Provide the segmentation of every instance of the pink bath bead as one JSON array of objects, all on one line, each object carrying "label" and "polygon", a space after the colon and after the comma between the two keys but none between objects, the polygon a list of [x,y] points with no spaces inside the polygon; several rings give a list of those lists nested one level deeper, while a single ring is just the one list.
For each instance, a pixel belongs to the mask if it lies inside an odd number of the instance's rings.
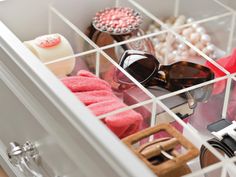
[{"label": "pink bath bead", "polygon": [[205,46],[203,46],[205,45],[200,42],[199,42],[196,44],[195,45],[199,50],[203,50]]},{"label": "pink bath bead", "polygon": [[114,20],[119,19],[120,15],[121,14],[115,14],[111,16],[111,19]]},{"label": "pink bath bead", "polygon": [[199,42],[201,37],[202,36],[198,33],[193,33],[190,35],[190,39],[191,43],[195,44]]},{"label": "pink bath bead", "polygon": [[97,24],[97,28],[101,28],[102,25],[101,24]]},{"label": "pink bath bead", "polygon": [[123,28],[127,27],[127,23],[126,25],[125,23],[120,26]]},{"label": "pink bath bead", "polygon": [[193,31],[193,29],[191,28],[187,28],[182,31],[183,36],[188,37],[190,36]]},{"label": "pink bath bead", "polygon": [[107,17],[103,17],[99,19],[102,21],[106,21],[107,19]]},{"label": "pink bath bead", "polygon": [[178,44],[177,46],[179,50],[183,51],[187,50],[187,46],[186,45],[181,43],[182,44]]},{"label": "pink bath bead", "polygon": [[202,43],[206,44],[210,42],[211,40],[210,36],[206,34],[203,34],[201,37],[201,39]]},{"label": "pink bath bead", "polygon": [[206,32],[206,31],[204,27],[198,27],[197,29],[196,27],[196,32],[197,32],[201,34],[207,33]]},{"label": "pink bath bead", "polygon": [[115,24],[115,25],[119,24],[119,21],[115,21],[111,24]]}]

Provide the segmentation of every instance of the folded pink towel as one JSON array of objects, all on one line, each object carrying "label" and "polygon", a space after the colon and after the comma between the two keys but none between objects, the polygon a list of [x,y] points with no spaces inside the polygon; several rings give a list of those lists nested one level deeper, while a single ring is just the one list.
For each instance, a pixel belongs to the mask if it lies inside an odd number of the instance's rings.
[{"label": "folded pink towel", "polygon": [[110,91],[104,90],[95,90],[95,91],[79,92],[74,93],[80,100],[81,101],[87,106],[91,104],[102,102],[104,101],[117,99],[115,95]]},{"label": "folded pink towel", "polygon": [[62,78],[61,81],[73,92],[81,92],[99,90],[107,90],[111,91],[111,86],[106,82],[96,77],[96,76],[89,72],[84,70],[80,70],[77,76],[73,76]]},{"label": "folded pink towel", "polygon": [[[111,89],[111,87],[106,81],[102,80],[91,73],[83,70],[78,72],[77,76],[74,76],[63,78],[62,81],[87,107],[97,116],[103,115],[110,112],[114,111],[127,106],[118,98],[114,94]],[[132,110],[128,110],[117,114],[105,117],[102,121],[106,124],[108,128],[116,134],[119,138],[123,138],[137,132],[140,128],[143,120],[143,117],[138,113]]]},{"label": "folded pink towel", "polygon": [[[142,115],[132,110],[128,110],[114,115],[108,116],[103,120],[106,125],[120,138],[123,138],[132,134],[138,131],[139,130],[143,120]],[[88,108],[97,116],[105,114],[116,110],[127,106],[124,103],[117,99],[113,99],[115,100],[109,100],[89,105]]]}]

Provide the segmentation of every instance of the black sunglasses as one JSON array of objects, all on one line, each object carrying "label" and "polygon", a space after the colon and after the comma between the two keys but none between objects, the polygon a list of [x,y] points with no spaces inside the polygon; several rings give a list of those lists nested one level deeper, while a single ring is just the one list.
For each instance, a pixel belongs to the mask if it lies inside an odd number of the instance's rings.
[{"label": "black sunglasses", "polygon": [[[120,60],[120,66],[132,76],[140,83],[146,87],[154,86],[158,86],[166,89],[170,91],[176,91],[185,88],[208,81],[214,79],[214,73],[208,68],[204,66],[197,64],[189,62],[182,61],[174,63],[170,65],[161,65],[155,56],[148,53],[139,51],[130,50],[125,51]],[[193,98],[194,100],[203,102],[208,100],[208,99],[211,94],[213,85],[211,84],[206,86],[190,91],[185,95],[189,98]],[[116,79],[119,83],[128,84],[132,84],[132,81],[119,70],[116,70]]]}]

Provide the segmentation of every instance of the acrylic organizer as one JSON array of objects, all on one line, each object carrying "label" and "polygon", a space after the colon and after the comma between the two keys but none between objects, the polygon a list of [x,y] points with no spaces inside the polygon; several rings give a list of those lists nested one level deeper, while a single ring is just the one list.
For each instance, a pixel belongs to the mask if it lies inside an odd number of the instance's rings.
[{"label": "acrylic organizer", "polygon": [[[74,55],[60,58],[52,62],[44,63],[46,67],[59,62],[70,60],[75,57],[76,63],[72,75],[83,69],[91,72],[98,77],[107,81],[112,87],[116,95],[128,106],[123,108],[114,110],[108,113],[97,116],[97,119],[104,119],[105,117],[118,114],[128,110],[135,110],[143,116],[144,120],[142,127],[144,129],[162,123],[167,119],[174,122],[173,125],[191,142],[199,149],[203,145],[214,155],[216,159],[214,163],[202,169],[200,166],[199,156],[188,163],[192,172],[185,177],[202,177],[206,176],[213,177],[232,177],[236,176],[235,164],[236,158],[228,158],[217,151],[206,141],[214,136],[205,128],[210,124],[221,119],[236,120],[236,73],[230,73],[228,70],[217,63],[217,59],[227,56],[236,48],[236,0],[167,0],[163,1],[159,0],[99,0],[98,4],[96,0],[83,1],[73,0],[67,1],[60,1],[50,4],[48,8],[48,25],[45,33],[59,33],[66,37],[70,43],[74,51]],[[160,59],[162,64],[171,64],[178,61],[189,61],[203,65],[208,62],[219,70],[224,73],[224,75],[203,83],[172,92],[156,88],[151,89],[147,88],[142,85],[123,69],[119,65],[117,59],[110,55],[109,50],[119,51],[123,45],[142,41],[144,39],[148,39],[155,42],[155,56]],[[140,12],[143,17],[144,21],[141,27],[146,33],[140,36],[124,41],[103,46],[99,46],[87,37],[86,30],[96,12],[107,7],[114,7],[123,6],[132,8]],[[212,87],[213,91],[207,102],[197,102],[196,107],[191,110],[186,100],[182,96],[199,89],[203,89],[206,87]],[[113,77],[115,70],[118,70],[133,82],[134,87],[119,91],[118,86]],[[185,37],[187,32],[197,28],[201,32],[206,33],[205,40],[211,43],[209,47],[204,44],[197,44],[202,36]],[[179,24],[171,25],[167,19],[182,16],[186,19],[184,23],[180,22]],[[35,35],[42,35],[43,33],[35,33],[29,36],[19,34],[22,41],[30,40]],[[155,139],[154,135],[145,140],[148,141]],[[181,52],[181,48],[184,48],[185,53]],[[77,6],[76,10],[71,10],[75,6]],[[179,147],[178,151],[185,151]]]},{"label": "acrylic organizer", "polygon": [[[207,82],[174,92],[154,91],[144,87],[132,78],[131,79],[129,74],[125,73],[134,83],[136,87],[120,93],[123,100],[129,107],[114,111],[107,114],[99,116],[98,120],[110,115],[115,114],[132,109],[141,113],[145,119],[145,124],[143,128],[153,126],[161,122],[165,118],[170,117],[176,120],[175,125],[189,140],[199,148],[204,144],[217,158],[218,162],[208,167],[201,169],[199,165],[199,157],[189,163],[193,173],[186,175],[190,177],[199,176],[235,176],[234,166],[235,158],[229,159],[223,156],[212,148],[207,142],[212,136],[206,129],[206,125],[223,118],[235,120],[235,117],[230,116],[229,113],[236,109],[231,98],[234,93],[235,81],[236,83],[235,74],[231,74],[224,68],[218,65],[215,60],[229,54],[235,46],[236,33],[235,4],[233,1],[204,0],[198,1],[179,0],[157,1],[150,0],[146,1],[134,0],[120,0],[115,1],[103,1],[96,7],[84,3],[80,11],[73,11],[67,10],[58,3],[56,3],[50,7],[50,33],[59,32],[66,36],[70,39],[76,53],[75,55],[78,60],[85,60],[91,57],[95,60],[94,73],[104,79],[109,81],[111,76],[106,76],[102,73],[112,73],[111,69],[115,67],[124,72],[118,65],[115,59],[109,56],[109,49],[116,50],[120,48],[122,44],[126,44],[148,38],[155,41],[156,39],[165,38],[164,45],[162,49],[155,48],[159,53],[155,56],[162,57],[162,64],[168,64],[180,60],[190,61],[196,63],[202,64],[208,61],[225,73],[225,76],[217,78]],[[144,31],[148,31],[145,35],[129,40],[105,46],[98,46],[91,41],[84,33],[89,25],[90,20],[97,11],[106,7],[112,7],[115,6],[125,6],[135,9],[141,13],[145,21],[141,27]],[[212,94],[206,103],[198,103],[194,110],[189,110],[186,102],[178,95],[210,85],[218,86],[223,84],[226,86],[218,94]],[[183,31],[195,26],[203,28],[210,37],[210,41],[214,47],[214,53],[210,53],[204,50],[204,46],[194,44],[195,41],[185,37]],[[182,57],[182,53],[174,53],[178,59],[168,55],[175,50],[170,47],[173,42],[185,47],[194,55]],[[188,21],[187,23],[174,26],[167,25],[165,19],[182,14]],[[176,113],[181,111],[173,109],[178,104],[183,105],[184,114],[189,114],[188,121],[183,121]],[[148,30],[151,24],[159,28],[157,30]],[[68,9],[75,4],[71,2],[66,5]],[[103,66],[104,60],[106,60],[106,67]],[[86,16],[86,21],[83,16]]]}]

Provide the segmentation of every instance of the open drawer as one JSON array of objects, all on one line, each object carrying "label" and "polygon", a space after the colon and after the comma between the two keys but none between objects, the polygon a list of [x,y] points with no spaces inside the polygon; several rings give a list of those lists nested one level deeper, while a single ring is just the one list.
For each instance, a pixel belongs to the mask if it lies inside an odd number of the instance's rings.
[{"label": "open drawer", "polygon": [[[223,118],[235,120],[234,96],[236,91],[236,75],[218,64],[215,59],[228,55],[236,43],[236,35],[235,2],[231,1],[205,0],[193,2],[191,8],[188,0],[169,0],[164,2],[151,0],[145,1],[135,0],[104,0],[100,1],[92,0],[87,1],[73,0],[66,1],[59,0],[53,3],[46,0],[35,3],[28,0],[19,1],[0,1],[0,47],[0,110],[1,114],[0,121],[0,164],[7,172],[9,176],[48,176],[58,177],[111,176],[134,177],[143,176],[147,177],[156,176],[143,162],[136,157],[114,133],[101,122],[106,117],[120,114],[131,110],[139,113],[143,118],[142,129],[154,126],[163,122],[174,121],[173,125],[193,144],[199,149],[204,145],[214,157],[215,162],[202,169],[199,160],[199,156],[188,162],[191,172],[187,176],[192,177],[235,176],[236,172],[235,167],[236,158],[228,158],[213,148],[207,141],[214,136],[205,129],[207,125]],[[145,39],[155,40],[155,38],[171,36],[174,38],[175,42],[186,46],[201,59],[195,62],[202,64],[209,62],[224,73],[225,75],[209,81],[173,92],[169,92],[161,90],[156,91],[145,87],[136,80],[120,67],[118,63],[108,51],[119,51],[123,44],[127,44]],[[88,70],[98,77],[106,81],[117,89],[116,84],[113,80],[114,70],[118,70],[131,80],[134,87],[115,93],[127,106],[96,116],[61,83],[60,79],[52,73],[47,67],[65,61],[73,59],[77,62],[72,75],[76,74],[82,68]],[[114,6],[127,6],[140,12],[145,20],[141,28],[146,31],[151,23],[161,28],[157,31],[151,31],[134,39],[103,46],[99,46],[86,36],[86,31],[94,14],[101,9]],[[60,33],[68,39],[74,51],[74,55],[60,58],[52,62],[43,63],[24,46],[23,42],[47,33]],[[205,54],[202,49],[195,46],[178,31],[195,25],[202,25],[208,31],[217,50],[216,56]],[[220,87],[220,92],[211,93],[207,103],[199,102],[194,109],[190,109],[187,101],[183,99],[182,95],[208,86],[212,86],[216,89]],[[182,14],[188,18],[192,17],[195,21],[172,28],[166,26],[163,19],[173,15],[177,16]],[[31,147],[34,158],[30,156],[26,162],[18,164],[14,158],[14,148]],[[158,136],[150,136],[139,144],[158,138]],[[94,64],[87,67],[83,64],[92,59]],[[163,63],[168,64],[167,57],[163,56]],[[185,152],[184,148],[177,147],[178,152]],[[29,16],[29,12],[36,15],[33,19]],[[14,13],[10,13],[9,9],[15,9]]]}]

